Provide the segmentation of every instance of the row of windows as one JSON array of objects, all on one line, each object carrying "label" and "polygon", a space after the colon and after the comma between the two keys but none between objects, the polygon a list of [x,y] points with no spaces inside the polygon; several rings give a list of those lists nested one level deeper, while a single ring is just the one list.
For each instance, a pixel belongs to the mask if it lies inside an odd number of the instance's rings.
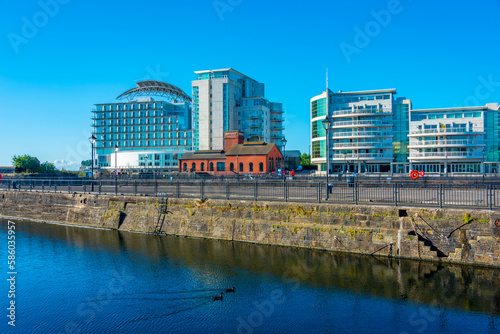
[{"label": "row of windows", "polygon": [[[225,171],[225,162],[218,162],[216,163],[217,171]],[[194,161],[192,164],[191,162],[191,167],[190,171],[195,173],[196,169],[196,164]],[[254,170],[254,166],[252,162],[251,161],[248,165],[249,172],[253,172]],[[214,163],[210,162],[208,166],[208,171],[214,171]],[[200,162],[200,171],[205,171],[206,166],[204,162]],[[240,161],[238,168],[239,166],[239,172],[243,172],[244,168],[244,164]],[[263,172],[264,170],[264,165],[261,161],[259,164],[259,172]],[[188,171],[188,164],[184,162],[183,167],[183,171],[186,172]],[[234,163],[231,162],[229,168],[230,171],[234,172]]]},{"label": "row of windows", "polygon": [[97,142],[96,145],[97,148],[114,148],[117,143],[118,148],[123,147],[152,147],[175,146],[192,146],[192,140],[141,140],[139,141],[125,141],[117,142],[109,141]]},{"label": "row of windows", "polygon": [[385,95],[369,95],[355,96],[335,97],[330,97],[330,103],[342,103],[357,102],[361,101],[378,100],[386,100],[391,98],[391,95],[387,94]]},{"label": "row of windows", "polygon": [[411,117],[411,121],[419,121],[429,119],[441,119],[448,118],[446,119],[461,118],[478,118],[482,117],[482,112],[477,111],[479,112],[475,112],[453,113],[412,113]]},{"label": "row of windows", "polygon": [[137,118],[119,119],[115,119],[100,121],[94,121],[93,126],[120,125],[129,125],[150,124],[172,124],[163,126],[168,126],[176,129],[178,125],[177,118],[166,118]]},{"label": "row of windows", "polygon": [[[150,110],[148,111],[138,111],[118,112],[114,112],[104,113],[96,112],[93,118],[98,119],[124,118],[141,117],[148,117],[169,116],[168,114],[169,112],[165,110]],[[177,116],[171,116],[173,121]]]},{"label": "row of windows", "polygon": [[127,103],[123,104],[101,105],[97,105],[96,107],[96,111],[112,111],[119,110],[117,111],[126,110],[133,110],[154,109],[158,109],[162,108],[163,104],[160,102],[156,102],[158,103],[133,103],[135,104]]},{"label": "row of windows", "polygon": [[156,135],[157,138],[191,138],[191,131],[183,132],[162,130],[159,126],[153,127],[154,126],[145,127],[147,126],[142,127],[138,127],[102,128],[96,128],[94,134],[104,134],[105,137],[108,132],[113,138],[116,134],[120,134],[120,136],[127,135],[139,135],[139,133],[144,136],[147,132],[149,135]]},{"label": "row of windows", "polygon": [[[166,132],[168,133],[130,133],[122,134],[124,133],[116,134],[102,134],[104,135],[98,134],[97,136],[97,141],[104,140],[127,139],[163,139],[163,138],[167,139],[171,138],[173,139],[177,138],[176,134],[178,134],[176,132],[170,133]],[[180,137],[181,139],[185,137]],[[169,135],[172,134],[172,136]]]}]

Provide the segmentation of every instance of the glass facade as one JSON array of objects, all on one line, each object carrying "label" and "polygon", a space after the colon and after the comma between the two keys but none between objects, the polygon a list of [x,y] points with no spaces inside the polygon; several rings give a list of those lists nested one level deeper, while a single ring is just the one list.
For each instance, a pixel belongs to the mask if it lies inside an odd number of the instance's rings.
[{"label": "glass facade", "polygon": [[126,152],[133,153],[128,159],[120,158],[121,168],[160,167],[166,167],[171,170],[177,170],[179,154],[192,150],[193,142],[193,133],[191,129],[191,111],[190,106],[183,103],[173,103],[162,101],[155,101],[151,98],[142,98],[134,101],[119,103],[96,104],[93,113],[92,119],[93,133],[96,138],[95,147],[98,167],[109,167],[114,166],[115,148],[122,158]]},{"label": "glass facade", "polygon": [[312,106],[311,111],[312,112],[311,117],[313,119],[317,117],[325,116],[326,114],[326,98],[322,99],[319,99],[312,102]]}]

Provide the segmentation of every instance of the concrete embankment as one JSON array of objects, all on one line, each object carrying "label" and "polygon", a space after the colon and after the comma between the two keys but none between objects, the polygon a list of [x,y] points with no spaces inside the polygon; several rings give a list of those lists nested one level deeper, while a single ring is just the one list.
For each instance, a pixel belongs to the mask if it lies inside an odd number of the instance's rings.
[{"label": "concrete embankment", "polygon": [[[151,232],[160,226],[163,233],[173,235],[298,247],[367,254],[374,253],[378,255],[500,267],[500,225],[500,212],[483,210],[369,206],[238,201],[216,200],[168,199],[168,214],[160,215],[157,199],[149,197],[24,192],[0,192],[0,216],[21,218],[78,225],[145,232]],[[158,223],[159,214],[164,223]]]}]

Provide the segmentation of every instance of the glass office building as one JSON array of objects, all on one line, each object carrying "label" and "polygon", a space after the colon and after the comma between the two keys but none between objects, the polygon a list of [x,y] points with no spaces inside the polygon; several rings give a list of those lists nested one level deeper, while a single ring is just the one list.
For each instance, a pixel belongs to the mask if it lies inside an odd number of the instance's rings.
[{"label": "glass office building", "polygon": [[193,144],[191,125],[191,98],[179,88],[164,82],[148,80],[137,82],[137,87],[127,91],[119,96],[116,100],[127,100],[122,102],[96,104],[92,111],[92,119],[93,133],[96,138],[95,149],[97,163],[95,165],[104,170],[113,171],[150,172],[154,170],[164,172],[178,171],[178,160],[184,153],[192,150]]},{"label": "glass office building", "polygon": [[[360,172],[364,173],[393,172],[405,172],[409,171],[408,154],[408,124],[411,101],[404,98],[395,98],[396,90],[392,89],[366,91],[342,92],[334,93],[330,90],[311,99],[311,145],[312,163],[320,165],[321,171],[326,171],[326,159],[329,159],[330,172]],[[328,137],[323,123],[327,116],[329,120]]]}]

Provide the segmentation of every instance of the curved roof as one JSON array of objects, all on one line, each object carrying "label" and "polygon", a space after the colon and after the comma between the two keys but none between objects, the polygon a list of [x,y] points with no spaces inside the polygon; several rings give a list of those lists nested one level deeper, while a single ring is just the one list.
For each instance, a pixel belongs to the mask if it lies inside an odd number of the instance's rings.
[{"label": "curved roof", "polygon": [[150,95],[165,97],[172,102],[184,102],[191,103],[191,97],[179,88],[171,84],[159,81],[151,80],[145,80],[136,82],[137,87],[128,90],[117,97],[117,100],[128,99],[126,100],[131,100],[139,96],[152,96]]}]

